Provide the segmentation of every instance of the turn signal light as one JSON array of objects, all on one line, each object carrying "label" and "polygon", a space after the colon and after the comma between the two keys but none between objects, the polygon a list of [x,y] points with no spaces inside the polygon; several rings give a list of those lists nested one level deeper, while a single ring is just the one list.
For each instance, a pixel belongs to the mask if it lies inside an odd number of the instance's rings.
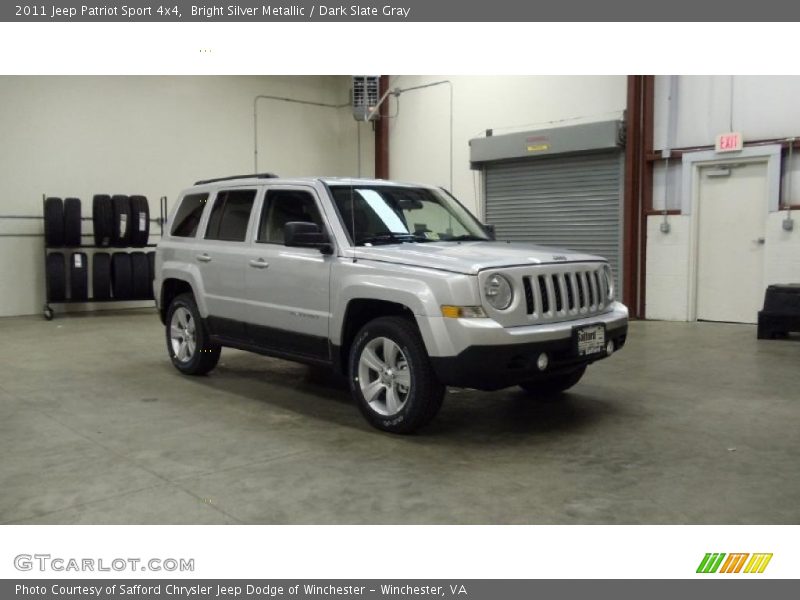
[{"label": "turn signal light", "polygon": [[442,316],[448,318],[486,318],[486,312],[479,306],[464,306],[442,305],[441,308]]}]

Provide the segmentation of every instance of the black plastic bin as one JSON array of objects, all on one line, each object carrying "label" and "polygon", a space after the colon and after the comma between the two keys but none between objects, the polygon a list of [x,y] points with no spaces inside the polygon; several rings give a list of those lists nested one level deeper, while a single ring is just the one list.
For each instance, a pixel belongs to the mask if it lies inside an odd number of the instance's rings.
[{"label": "black plastic bin", "polygon": [[792,332],[800,332],[800,283],[796,284],[779,284],[771,285],[767,288],[763,310],[758,313],[758,339],[771,339],[785,336]]}]

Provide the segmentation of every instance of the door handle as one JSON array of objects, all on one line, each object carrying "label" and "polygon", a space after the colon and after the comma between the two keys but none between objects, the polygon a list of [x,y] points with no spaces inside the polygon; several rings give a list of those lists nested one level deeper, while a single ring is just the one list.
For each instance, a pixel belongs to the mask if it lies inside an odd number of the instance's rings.
[{"label": "door handle", "polygon": [[754,240],[753,241],[753,242],[760,245],[764,245],[765,243],[765,239],[764,237],[760,237]]},{"label": "door handle", "polygon": [[250,260],[249,263],[252,267],[261,269],[266,268],[270,265],[265,260],[261,258],[258,259]]},{"label": "door handle", "polygon": [[212,259],[209,255],[204,253],[205,254],[196,255],[196,259],[201,262],[207,263],[211,261]]}]

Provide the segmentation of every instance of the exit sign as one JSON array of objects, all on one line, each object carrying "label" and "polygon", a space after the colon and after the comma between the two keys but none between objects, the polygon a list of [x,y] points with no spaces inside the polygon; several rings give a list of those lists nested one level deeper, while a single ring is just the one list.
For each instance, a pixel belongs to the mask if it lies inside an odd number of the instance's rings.
[{"label": "exit sign", "polygon": [[738,132],[719,134],[716,138],[715,150],[719,153],[741,151],[743,148],[743,141],[742,134]]}]

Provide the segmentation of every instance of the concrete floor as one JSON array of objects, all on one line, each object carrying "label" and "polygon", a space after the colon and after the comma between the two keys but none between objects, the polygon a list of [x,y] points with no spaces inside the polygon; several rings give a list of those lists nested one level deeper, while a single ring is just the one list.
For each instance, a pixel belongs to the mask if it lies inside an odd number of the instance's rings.
[{"label": "concrete floor", "polygon": [[717,523],[800,523],[800,340],[756,341],[754,327],[741,325],[633,322],[627,347],[620,354],[591,368],[582,382],[559,404],[539,404],[513,389],[492,393],[450,390],[440,417],[421,434],[404,438],[381,433],[368,427],[340,382],[302,366],[230,350],[223,351],[221,365],[207,378],[179,376],[167,359],[161,326],[152,309],[44,320],[36,317],[0,320],[0,523]]}]

